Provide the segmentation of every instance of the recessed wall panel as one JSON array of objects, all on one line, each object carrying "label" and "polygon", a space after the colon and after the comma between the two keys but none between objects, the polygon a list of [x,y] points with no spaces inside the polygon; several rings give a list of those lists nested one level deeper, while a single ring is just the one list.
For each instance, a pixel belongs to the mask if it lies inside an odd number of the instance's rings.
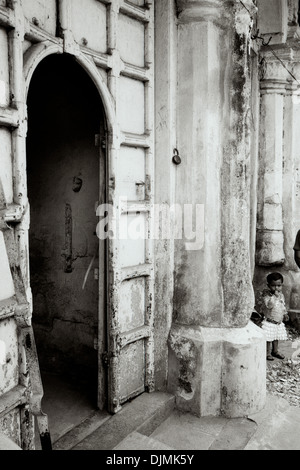
[{"label": "recessed wall panel", "polygon": [[122,76],[120,79],[120,91],[119,108],[121,131],[138,134],[143,134],[145,129],[145,99],[144,86],[143,82]]},{"label": "recessed wall panel", "polygon": [[0,395],[7,392],[17,385],[19,376],[18,367],[18,345],[17,328],[15,322],[13,318],[11,318],[0,321]]},{"label": "recessed wall panel", "polygon": [[120,358],[120,379],[121,401],[125,397],[135,394],[139,390],[144,389],[145,371],[145,355],[144,340],[140,340],[140,341],[127,345],[122,351]]},{"label": "recessed wall panel", "polygon": [[36,26],[44,30],[53,35],[55,35],[56,31],[56,0],[22,0],[23,11],[26,18],[32,23]]},{"label": "recessed wall panel", "polygon": [[122,60],[126,62],[137,66],[144,67],[145,63],[145,28],[144,23],[136,20],[125,15],[119,15],[118,32],[119,46],[118,46]]},{"label": "recessed wall panel", "polygon": [[120,219],[120,259],[121,267],[126,267],[133,266],[145,263],[146,235],[146,213],[129,213],[127,214],[123,214]]},{"label": "recessed wall panel", "polygon": [[13,200],[12,177],[12,167],[11,144],[11,132],[6,128],[2,127],[0,130],[0,186],[0,203],[2,208],[5,203],[11,203]]},{"label": "recessed wall panel", "polygon": [[8,57],[8,41],[6,29],[0,28],[0,107],[5,107],[9,105],[9,78]]},{"label": "recessed wall panel", "polygon": [[145,319],[145,278],[141,276],[141,278],[126,280],[122,282],[120,293],[120,297],[122,300],[120,304],[120,328],[121,332],[125,332],[130,330],[144,325]]},{"label": "recessed wall panel", "polygon": [[120,186],[120,192],[122,197],[126,198],[130,201],[141,200],[145,198],[145,150],[131,147],[121,147],[119,164]]},{"label": "recessed wall panel", "polygon": [[82,0],[71,0],[71,7],[72,31],[75,39],[79,45],[88,47],[90,49],[104,53],[107,51],[107,11],[105,5],[95,0],[84,0],[84,9]]},{"label": "recessed wall panel", "polygon": [[19,407],[17,407],[0,418],[0,428],[2,433],[9,438],[20,447],[22,446],[21,437],[21,431],[20,433],[21,428],[20,411]]}]

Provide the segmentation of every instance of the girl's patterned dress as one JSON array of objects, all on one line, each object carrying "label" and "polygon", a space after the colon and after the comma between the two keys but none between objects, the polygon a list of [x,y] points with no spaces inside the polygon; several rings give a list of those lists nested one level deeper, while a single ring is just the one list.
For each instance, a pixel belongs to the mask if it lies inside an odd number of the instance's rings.
[{"label": "girl's patterned dress", "polygon": [[280,292],[278,296],[273,295],[270,290],[265,290],[262,295],[262,299],[264,306],[264,314],[265,318],[262,323],[261,326],[265,334],[267,341],[282,340],[287,340],[287,334],[285,326],[283,322],[284,315],[287,314],[285,304],[284,295]]}]

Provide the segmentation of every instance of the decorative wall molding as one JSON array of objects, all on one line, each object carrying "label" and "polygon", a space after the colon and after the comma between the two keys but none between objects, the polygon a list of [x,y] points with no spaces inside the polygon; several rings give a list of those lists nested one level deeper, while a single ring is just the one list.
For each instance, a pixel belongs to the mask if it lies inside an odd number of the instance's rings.
[{"label": "decorative wall molding", "polygon": [[229,20],[233,18],[232,11],[242,9],[248,16],[252,17],[257,13],[257,9],[252,0],[245,0],[241,2],[238,0],[196,0],[176,0],[177,15],[179,22],[186,23],[200,21],[209,21],[217,24],[225,28]]},{"label": "decorative wall molding", "polygon": [[224,7],[226,2],[223,2],[219,0],[196,0],[198,1],[190,0],[176,0],[177,14],[179,22],[184,23],[203,21],[217,22],[220,26],[224,24],[225,16],[225,11]]}]

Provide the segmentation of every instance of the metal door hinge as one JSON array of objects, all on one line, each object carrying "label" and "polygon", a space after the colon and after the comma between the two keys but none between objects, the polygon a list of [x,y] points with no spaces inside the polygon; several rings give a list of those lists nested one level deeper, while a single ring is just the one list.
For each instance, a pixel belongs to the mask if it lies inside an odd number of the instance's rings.
[{"label": "metal door hinge", "polygon": [[100,134],[95,134],[95,146],[97,147],[101,147],[102,149],[106,149],[106,138],[104,137],[101,138]]},{"label": "metal door hinge", "polygon": [[145,185],[147,194],[149,195],[150,192],[151,194],[151,177],[150,175],[146,175],[145,178]]},{"label": "metal door hinge", "polygon": [[109,180],[109,187],[110,189],[115,190],[115,177],[113,176],[111,176]]},{"label": "metal door hinge", "polygon": [[105,367],[109,367],[109,363],[110,355],[108,352],[109,351],[106,351],[102,353],[102,362],[104,366]]},{"label": "metal door hinge", "polygon": [[100,134],[95,134],[95,147],[100,147]]}]

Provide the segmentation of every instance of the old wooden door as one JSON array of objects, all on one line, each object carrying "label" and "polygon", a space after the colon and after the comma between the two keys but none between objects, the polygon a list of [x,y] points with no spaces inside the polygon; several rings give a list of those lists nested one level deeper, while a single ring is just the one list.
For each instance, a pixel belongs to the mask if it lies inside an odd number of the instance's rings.
[{"label": "old wooden door", "polygon": [[[154,390],[153,310],[153,186],[153,16],[154,2],[140,0],[130,2],[120,1],[111,3],[109,27],[109,41],[111,50],[118,51],[114,55],[109,85],[117,104],[116,109],[116,118],[119,128],[117,139],[108,144],[109,175],[107,200],[112,208],[107,224],[108,242],[108,272],[109,276],[108,315],[108,349],[107,353],[109,410],[116,413],[123,403],[142,392]],[[105,212],[100,210],[100,223],[105,224]]]}]

